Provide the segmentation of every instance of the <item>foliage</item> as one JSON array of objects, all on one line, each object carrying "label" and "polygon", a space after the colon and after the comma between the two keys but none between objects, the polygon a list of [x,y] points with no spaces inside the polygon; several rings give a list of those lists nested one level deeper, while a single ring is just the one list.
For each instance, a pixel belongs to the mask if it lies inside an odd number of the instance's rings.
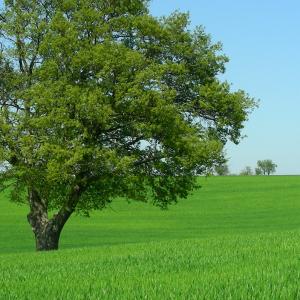
[{"label": "foliage", "polygon": [[230,171],[229,173],[229,168],[227,164],[225,163],[221,163],[223,164],[216,165],[214,169],[217,175],[222,176],[229,175]]},{"label": "foliage", "polygon": [[255,175],[262,175],[262,173],[263,173],[261,168],[257,167],[255,169]]},{"label": "foliage", "polygon": [[[0,58],[1,93],[0,98],[0,161],[10,163],[3,179],[13,178],[19,202],[30,202],[30,212],[28,219],[37,237],[48,231],[39,225],[43,224],[50,230],[62,227],[73,211],[88,214],[91,209],[101,209],[117,196],[142,201],[150,199],[157,205],[163,208],[183,197],[196,186],[194,174],[203,174],[223,159],[223,146],[228,139],[238,144],[243,123],[256,103],[243,91],[231,92],[229,83],[220,81],[218,75],[225,71],[225,63],[229,60],[221,52],[221,45],[212,43],[210,38],[200,26],[193,31],[188,30],[189,19],[187,14],[176,13],[158,20],[149,14],[146,1],[45,0],[37,1],[20,0],[12,1],[6,0],[0,20],[0,34],[3,47]],[[52,221],[48,220],[48,210],[58,210]]]},{"label": "foliage", "polygon": [[264,160],[259,160],[257,163],[257,169],[259,169],[261,173],[261,174],[265,175],[269,175],[275,173],[276,171],[277,166],[272,160],[268,159]]},{"label": "foliage", "polygon": [[246,176],[253,175],[253,172],[250,166],[246,166],[240,173],[241,176]]}]

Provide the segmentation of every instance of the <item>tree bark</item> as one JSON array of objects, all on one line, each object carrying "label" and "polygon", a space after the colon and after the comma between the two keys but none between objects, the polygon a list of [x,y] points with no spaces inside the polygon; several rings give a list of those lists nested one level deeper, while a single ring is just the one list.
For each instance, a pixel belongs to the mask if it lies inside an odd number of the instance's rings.
[{"label": "tree bark", "polygon": [[61,230],[57,231],[50,227],[51,226],[46,226],[46,228],[40,228],[35,232],[36,248],[37,251],[45,251],[58,250],[60,234]]},{"label": "tree bark", "polygon": [[29,190],[29,196],[28,194],[30,208],[30,212],[27,217],[29,223],[35,236],[36,246],[36,251],[44,251],[57,250],[59,246],[59,241],[61,232],[65,224],[71,215],[74,211],[78,201],[80,195],[80,191],[78,187],[76,187],[70,197],[70,198],[57,214],[50,219],[48,217],[48,209],[46,201],[40,198],[39,194],[33,189]]}]

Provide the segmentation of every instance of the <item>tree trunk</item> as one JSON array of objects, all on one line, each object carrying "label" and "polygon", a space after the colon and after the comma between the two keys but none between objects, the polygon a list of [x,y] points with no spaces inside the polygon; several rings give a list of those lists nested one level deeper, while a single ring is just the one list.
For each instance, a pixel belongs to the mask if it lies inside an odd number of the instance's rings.
[{"label": "tree trunk", "polygon": [[61,232],[65,224],[73,212],[77,203],[80,194],[79,189],[75,189],[66,205],[62,207],[60,211],[50,219],[48,217],[48,210],[46,201],[40,198],[39,194],[33,189],[31,189],[28,196],[30,208],[30,212],[27,217],[29,223],[35,236],[36,246],[36,251],[42,251],[57,250],[59,245],[59,240]]},{"label": "tree trunk", "polygon": [[46,225],[46,228],[41,228],[37,231],[34,232],[35,236],[36,244],[36,250],[39,251],[45,251],[56,250],[58,249],[60,234],[62,227],[59,231],[53,230],[52,226],[49,226],[49,223],[47,227]]}]

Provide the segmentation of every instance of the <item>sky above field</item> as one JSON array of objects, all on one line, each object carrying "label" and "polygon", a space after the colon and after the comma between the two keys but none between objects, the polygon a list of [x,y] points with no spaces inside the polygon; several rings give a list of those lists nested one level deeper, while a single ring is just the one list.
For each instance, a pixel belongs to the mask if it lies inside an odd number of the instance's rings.
[{"label": "sky above field", "polygon": [[224,78],[232,84],[233,89],[244,89],[253,97],[260,100],[260,106],[250,117],[243,132],[247,137],[237,146],[229,143],[226,147],[231,172],[237,173],[247,165],[254,167],[259,159],[271,159],[278,165],[277,174],[300,174],[300,18],[300,1],[294,0],[255,0],[249,1],[225,0],[212,0],[208,1],[200,0],[153,0],[150,9],[151,13],[156,16],[167,15],[176,10],[190,13],[192,29],[197,25],[202,25],[206,28],[206,32],[211,34],[213,41],[222,41],[224,53],[230,58]]}]

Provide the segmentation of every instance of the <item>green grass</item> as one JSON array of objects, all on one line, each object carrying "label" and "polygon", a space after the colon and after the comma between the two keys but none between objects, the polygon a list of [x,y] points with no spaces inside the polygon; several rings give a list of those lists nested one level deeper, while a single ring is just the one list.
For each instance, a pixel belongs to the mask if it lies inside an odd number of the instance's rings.
[{"label": "green grass", "polygon": [[9,203],[4,194],[0,199],[0,299],[204,299],[300,299],[300,224],[300,176],[254,177],[229,177],[199,178],[202,188],[167,211],[162,211],[149,205],[117,201],[107,210],[95,213],[88,219],[77,216],[73,217],[64,229],[60,245],[62,250],[50,253],[34,253],[34,241],[25,217],[28,208]]}]

